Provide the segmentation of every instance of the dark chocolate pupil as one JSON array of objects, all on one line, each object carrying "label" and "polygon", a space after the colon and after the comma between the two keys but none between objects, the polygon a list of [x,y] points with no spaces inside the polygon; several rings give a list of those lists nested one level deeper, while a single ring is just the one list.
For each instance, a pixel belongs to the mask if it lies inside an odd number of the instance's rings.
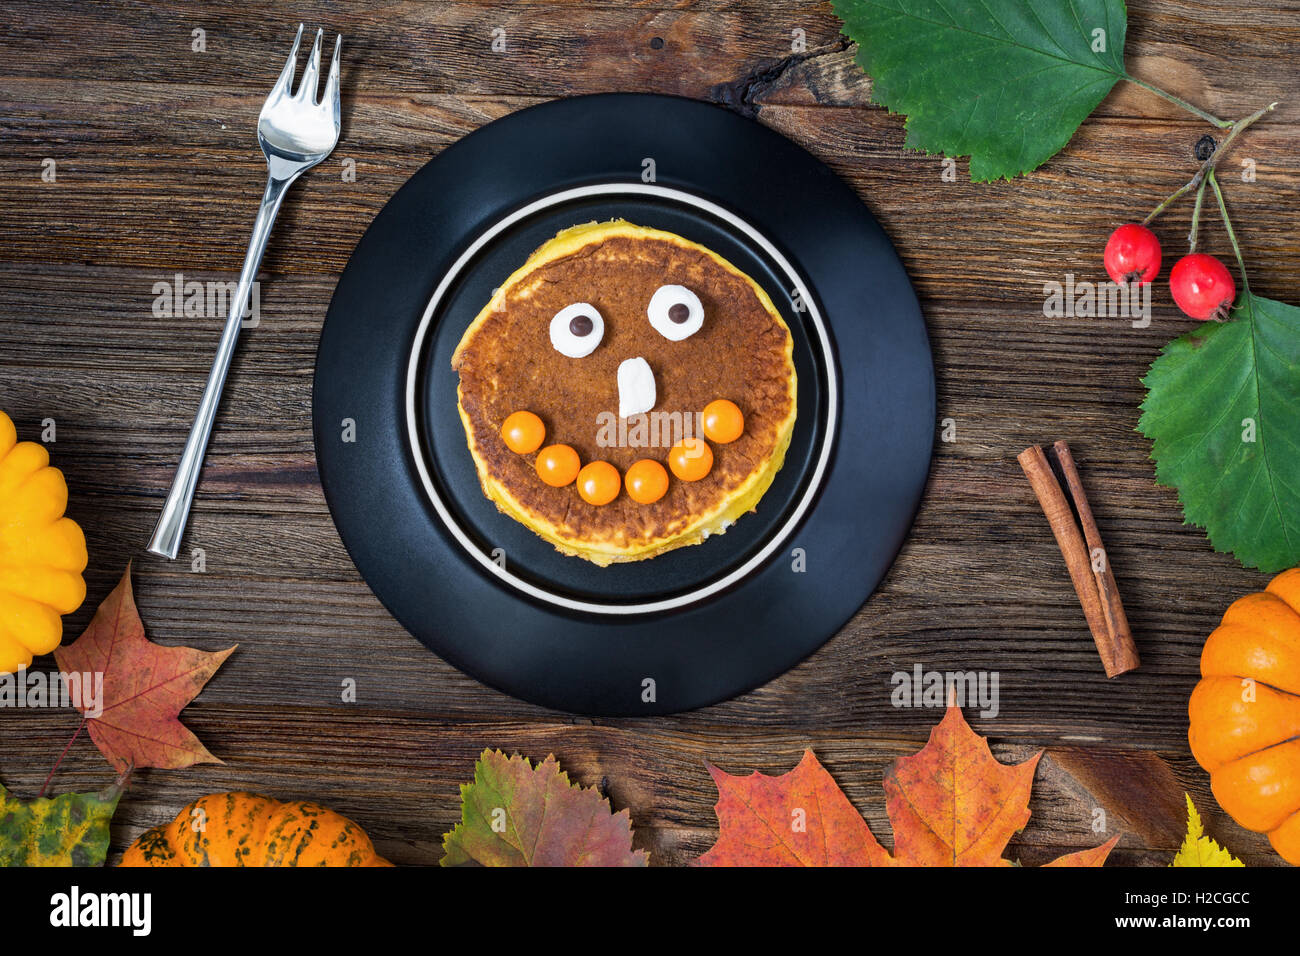
[{"label": "dark chocolate pupil", "polygon": [[685,323],[689,319],[690,311],[689,307],[685,304],[681,303],[676,303],[668,309],[668,316],[671,321],[677,324]]},{"label": "dark chocolate pupil", "polygon": [[594,327],[593,321],[588,315],[577,315],[570,320],[569,327],[570,332],[576,337],[584,337],[590,334]]}]

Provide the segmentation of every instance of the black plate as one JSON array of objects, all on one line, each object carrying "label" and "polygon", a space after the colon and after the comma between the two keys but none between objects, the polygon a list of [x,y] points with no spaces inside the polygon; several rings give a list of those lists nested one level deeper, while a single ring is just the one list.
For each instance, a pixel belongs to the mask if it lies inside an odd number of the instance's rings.
[{"label": "black plate", "polygon": [[[887,569],[903,540],[926,482],[934,424],[934,379],[928,343],[916,298],[888,239],[855,195],[810,155],[772,131],[719,108],[679,98],[612,93],[553,102],[494,121],[440,154],[401,188],[364,235],[339,282],[322,334],[313,393],[317,457],[327,499],[346,547],[374,592],[410,632],[458,668],[517,697],[563,709],[602,715],[663,713],[699,706],[738,694],[775,676],[815,650],[861,606]],[[792,328],[799,381],[799,417],[787,462],[758,508],[722,536],[646,561],[602,569],[557,552],[483,498],[456,411],[450,352],[496,285],[557,230],[579,223],[619,217],[676,232],[715,250],[764,285]]]}]

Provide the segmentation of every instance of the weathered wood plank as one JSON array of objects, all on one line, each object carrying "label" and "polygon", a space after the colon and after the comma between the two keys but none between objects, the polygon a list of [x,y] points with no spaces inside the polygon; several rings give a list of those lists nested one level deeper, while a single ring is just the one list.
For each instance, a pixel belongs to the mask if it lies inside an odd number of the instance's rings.
[{"label": "weathered wood plank", "polygon": [[[957,419],[958,441],[939,445],[931,489],[909,547],[886,588],[850,628],[856,643],[833,643],[824,654],[848,647],[842,666],[856,667],[863,642],[886,662],[913,659],[919,638],[935,657],[995,661],[1011,647],[1032,659],[1064,647],[1071,648],[1069,668],[1086,682],[1098,677],[1091,648],[1047,529],[1012,459],[1023,444],[1060,434],[1089,439],[1077,448],[1140,636],[1191,633],[1187,648],[1169,663],[1184,675],[1194,674],[1196,637],[1209,631],[1222,607],[1217,594],[1207,598],[1181,578],[1189,561],[1216,575],[1231,564],[1180,524],[1172,493],[1151,493],[1145,440],[1131,432],[1140,391],[1131,384],[1081,423],[1077,412],[1112,375],[1105,367],[1079,381],[1076,394],[1060,383],[1045,397],[1040,382],[1051,379],[1062,356],[1060,332],[1023,322],[1017,335],[1021,367],[1005,370],[1002,349],[966,332],[985,312],[978,304],[961,309],[944,304],[930,313],[939,346],[949,334],[966,337],[941,378],[941,405]],[[372,630],[389,637],[384,654],[420,653],[359,584],[326,516],[311,456],[309,377],[293,372],[295,351],[308,366],[314,348],[312,320],[287,320],[288,329],[260,327],[244,342],[244,361],[232,380],[226,421],[217,436],[192,525],[191,543],[205,548],[210,568],[200,595],[191,576],[151,569],[180,603],[149,619],[161,639],[192,642],[221,637],[213,646],[248,641],[247,622],[267,621],[251,635],[285,666],[328,643],[336,657],[364,661],[373,656]],[[73,370],[41,369],[14,413],[29,428],[49,413],[62,423],[57,453],[70,455],[69,480],[86,491],[81,516],[96,554],[113,555],[99,573],[100,595],[148,533],[156,501],[165,487],[189,417],[172,406],[195,400],[207,359],[199,350],[187,351],[190,383],[184,391],[138,390],[139,371],[165,366],[177,350],[172,323],[144,318],[136,350],[101,362],[116,374],[89,386],[82,370],[93,364],[97,342],[118,330],[119,316],[91,313],[74,326],[85,341],[50,355]],[[344,582],[361,623],[342,644],[329,636],[338,611],[304,622],[274,613],[286,586],[337,607],[321,588],[324,580]],[[147,275],[123,281],[118,270],[73,268],[40,273],[41,296],[80,283],[79,295],[92,301],[128,282],[144,288]],[[1113,700],[1088,686],[1076,705],[1113,736]],[[861,695],[872,720],[889,719],[883,696],[892,667],[863,684]],[[1029,696],[1024,726],[1050,727],[1057,707],[1053,693]],[[305,308],[314,295],[324,299],[328,282],[285,278],[279,285]],[[1144,361],[1139,352],[1100,341],[1089,349],[1131,366],[1130,382],[1135,384]],[[1177,555],[1178,566],[1148,579],[1149,553]],[[1175,743],[1185,731],[1179,717],[1153,732],[1155,742]],[[35,321],[18,317],[15,343],[38,338]],[[115,417],[85,421],[86,407],[119,410]],[[299,699],[313,703],[324,679],[318,674],[303,681],[314,688]],[[936,598],[944,598],[945,627],[933,628]],[[1237,570],[1234,583],[1244,592],[1258,576]],[[421,679],[415,679],[403,700],[423,700]],[[1021,676],[1032,683],[1042,676],[1032,663]],[[1012,674],[1006,674],[1008,692],[1024,697]],[[1056,628],[1071,635],[1062,643],[1044,636]],[[890,633],[904,638],[901,646],[877,643]],[[224,582],[237,585],[238,596],[226,599]],[[0,381],[23,371],[9,365]],[[1181,595],[1170,612],[1169,591]],[[1180,684],[1170,700],[1186,696]]]},{"label": "weathered wood plank", "polygon": [[[345,89],[476,93],[495,96],[557,96],[617,89],[651,90],[749,104],[771,97],[828,103],[863,103],[870,86],[850,69],[851,53],[828,3],[788,0],[765,4],[761,16],[742,3],[661,3],[644,4],[405,2],[377,6],[315,3],[295,8],[295,15],[347,36],[351,76],[345,75]],[[18,2],[0,5],[10,55],[0,74],[92,80],[109,74],[123,81],[171,84],[185,82],[261,93],[277,67],[292,24],[271,3],[212,3],[200,13],[181,5],[84,6],[48,0],[36,8]],[[1272,70],[1276,51],[1293,48],[1300,37],[1295,0],[1249,9],[1167,1],[1130,5],[1127,53],[1131,72],[1225,115],[1244,115],[1259,106],[1251,78],[1264,73],[1277,98],[1294,102],[1300,81],[1293,72]],[[1133,88],[1110,107],[1142,116],[1172,115],[1176,107]],[[204,29],[206,53],[191,52],[194,29]],[[505,50],[492,49],[503,38]]]},{"label": "weathered wood plank", "polygon": [[[85,527],[92,552],[89,603],[67,621],[75,635],[133,556],[141,611],[155,640],[211,648],[241,646],[184,718],[227,764],[175,773],[141,771],[117,818],[114,851],[204,791],[245,788],[324,801],[361,821],[396,862],[434,863],[477,752],[490,745],[541,757],[553,750],[582,783],[606,785],[659,863],[688,863],[712,843],[715,827],[706,758],[733,772],[784,772],[812,745],[885,844],[891,842],[879,780],[890,760],[921,747],[938,711],[891,706],[891,675],[914,668],[998,672],[1000,714],[971,723],[1007,762],[1044,746],[1029,823],[1010,853],[1030,865],[1100,841],[1091,816],[1100,807],[1122,838],[1114,862],[1164,866],[1181,838],[1182,791],[1191,792],[1211,832],[1252,865],[1275,862],[1265,840],[1227,821],[1186,749],[1186,706],[1202,641],[1231,599],[1264,583],[1183,525],[1174,493],[1154,487],[1146,440],[1134,432],[1143,371],[1165,342],[1188,327],[1158,288],[1150,327],[1135,330],[1125,320],[1043,317],[1044,282],[1101,278],[1100,249],[1115,223],[1141,215],[1192,173],[1191,146],[1206,128],[1138,88],[1119,88],[1057,158],[1017,183],[944,182],[941,160],[904,151],[902,121],[869,104],[870,88],[826,3],[738,1],[307,4],[293,14],[346,32],[345,138],[338,154],[295,189],[263,267],[262,324],[242,339],[188,538],[206,551],[206,573],[141,557],[219,335],[219,319],[169,319],[152,315],[153,284],[180,271],[197,280],[234,278],[263,174],[250,129],[288,33],[270,4],[221,1],[197,13],[185,5],[0,3],[7,50],[0,74],[0,403],[30,438],[48,416],[59,426],[52,452],[73,488],[72,513]],[[922,296],[936,356],[940,417],[954,419],[956,441],[938,443],[931,481],[910,541],[876,595],[841,633],[804,664],[744,698],[673,718],[590,722],[542,710],[490,691],[429,654],[388,616],[349,562],[328,516],[314,462],[309,401],[316,340],[337,276],[366,225],[404,180],[442,148],[491,119],[556,96],[613,89],[682,93],[730,105],[800,142],[845,177],[891,232]],[[1130,6],[1131,70],[1228,117],[1277,97],[1285,106],[1243,138],[1223,177],[1259,292],[1300,302],[1300,176],[1293,161],[1300,74],[1276,66],[1300,36],[1294,1],[1246,9],[1161,0]],[[1106,682],[1051,535],[1013,457],[1027,443],[1069,439],[1079,460],[1144,660],[1138,672]],[[0,714],[0,780],[20,793],[34,794],[77,723],[71,711]],[[83,736],[54,782],[57,789],[101,787],[107,767]],[[1169,251],[1177,248],[1189,210],[1181,207],[1159,229]],[[188,52],[193,28],[207,30],[208,53]],[[1203,241],[1224,252],[1223,234],[1212,216]],[[341,703],[342,679],[358,681],[358,704]],[[1243,157],[1256,161],[1255,184],[1234,176]],[[490,52],[491,29],[504,27],[508,52]],[[44,158],[57,160],[57,183],[40,181]],[[792,29],[805,30],[807,51],[791,50]],[[342,158],[356,162],[356,182],[342,180]]]},{"label": "weathered wood plank", "polygon": [[[1074,273],[1081,279],[1103,279],[1099,251],[1116,222],[1140,217],[1195,171],[1192,147],[1205,128],[1194,122],[1141,123],[1116,119],[1089,120],[1065,151],[1031,176],[1012,183],[970,184],[960,163],[956,182],[945,182],[941,159],[904,151],[901,122],[880,110],[771,106],[759,113],[760,120],[803,144],[853,185],[894,237],[919,289],[929,300],[992,298],[1041,318],[1043,282]],[[176,108],[145,137],[155,147],[143,153],[131,142],[112,142],[112,113],[93,127],[106,141],[55,149],[33,139],[0,141],[0,200],[10,212],[6,258],[46,264],[56,248],[59,260],[149,269],[149,282],[125,290],[134,302],[149,303],[152,283],[180,272],[233,276],[262,180],[261,162],[247,135]],[[304,180],[291,197],[264,264],[264,276],[295,272],[337,275],[372,216],[425,160],[485,119],[465,101],[439,103],[391,101],[357,110],[340,156],[356,162],[356,182],[345,182],[334,159]],[[1294,297],[1300,238],[1266,225],[1300,215],[1300,176],[1291,160],[1295,126],[1285,113],[1252,129],[1225,162],[1225,186],[1261,293]],[[81,100],[46,103],[48,121],[64,132],[86,127]],[[1186,232],[1190,206],[1173,209],[1157,228],[1173,250]],[[1176,313],[1158,289],[1150,340],[1165,341]],[[1209,249],[1227,247],[1216,216],[1209,215],[1204,236]],[[184,138],[197,131],[220,140],[203,148],[197,160]],[[61,177],[53,185],[40,180],[41,161],[52,153]],[[97,111],[120,93],[103,84],[93,89]],[[1256,181],[1239,182],[1240,161],[1254,161]],[[448,129],[428,129],[429,112],[448,121]],[[267,308],[274,317],[276,300],[268,295]],[[258,106],[249,102],[247,127]],[[496,110],[501,116],[523,101]]]}]

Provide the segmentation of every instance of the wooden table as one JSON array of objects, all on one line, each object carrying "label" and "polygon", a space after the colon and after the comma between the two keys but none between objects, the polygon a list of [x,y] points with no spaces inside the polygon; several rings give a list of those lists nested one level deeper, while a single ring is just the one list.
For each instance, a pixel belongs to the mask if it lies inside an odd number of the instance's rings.
[{"label": "wooden table", "polygon": [[[1135,86],[1117,88],[1059,156],[1025,179],[989,185],[944,181],[941,158],[903,152],[902,120],[877,107],[827,4],[800,0],[586,3],[553,0],[408,3],[118,3],[0,2],[0,402],[31,440],[48,417],[58,425],[51,453],[72,487],[71,514],[87,531],[89,601],[66,624],[71,640],[133,559],[139,608],[154,641],[213,649],[241,645],[183,719],[225,764],[137,774],[114,822],[113,852],[202,793],[237,788],[321,801],[361,822],[396,863],[431,864],[459,814],[458,790],[483,747],[558,758],[578,781],[603,787],[658,864],[686,864],[711,845],[717,828],[705,758],[732,772],[785,772],[812,746],[885,844],[891,839],[880,783],[887,763],[922,746],[940,711],[891,707],[891,673],[913,669],[998,671],[1002,712],[990,721],[966,714],[1004,762],[1044,748],[1027,825],[1010,852],[1029,865],[1100,841],[1090,828],[1097,806],[1121,837],[1114,863],[1165,865],[1182,837],[1185,790],[1203,811],[1208,829],[1250,865],[1276,862],[1266,843],[1219,812],[1186,744],[1186,707],[1203,641],[1231,600],[1266,583],[1183,524],[1175,492],[1155,486],[1148,442],[1135,432],[1143,373],[1165,342],[1188,328],[1159,285],[1150,328],[1119,319],[1045,319],[1043,282],[1103,278],[1100,252],[1113,225],[1139,217],[1191,174],[1202,124]],[[923,301],[935,352],[940,416],[955,422],[955,441],[937,443],[931,478],[912,536],[881,588],[843,632],[792,672],[737,700],[672,718],[591,721],[526,705],[481,686],[430,654],[388,616],[350,563],[326,510],[313,455],[310,397],[316,341],[334,284],[360,234],[399,186],[434,154],[485,122],[544,99],[607,90],[655,90],[724,103],[792,137],[849,181],[894,237]],[[1285,105],[1245,137],[1224,178],[1259,293],[1300,302],[1300,204],[1296,163],[1300,7],[1295,3],[1209,5],[1141,0],[1130,5],[1129,68],[1221,115],[1238,117],[1275,98]],[[183,551],[203,548],[206,571],[142,556],[219,338],[220,320],[156,317],[156,281],[234,279],[264,179],[253,124],[299,18],[345,34],[344,137],[335,154],[291,192],[262,267],[261,323],[241,340]],[[1045,520],[1014,458],[1028,443],[1070,441],[1105,538],[1144,662],[1137,672],[1107,682]],[[2,713],[0,781],[21,795],[34,795],[79,721],[72,710]],[[83,735],[54,779],[54,790],[99,789],[111,771]],[[1161,229],[1167,248],[1176,247],[1190,211],[1181,206]],[[1215,215],[1204,233],[1212,251],[1228,251]],[[1237,182],[1238,159],[1255,159],[1257,183]],[[347,678],[357,681],[357,703],[340,699]],[[807,50],[791,53],[793,30],[805,31]]]}]

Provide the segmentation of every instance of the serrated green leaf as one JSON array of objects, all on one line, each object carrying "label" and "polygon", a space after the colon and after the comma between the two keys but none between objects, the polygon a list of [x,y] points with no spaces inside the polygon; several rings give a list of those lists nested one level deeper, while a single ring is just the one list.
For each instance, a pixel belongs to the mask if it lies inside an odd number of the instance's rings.
[{"label": "serrated green leaf", "polygon": [[1172,867],[1244,867],[1243,863],[1233,857],[1230,853],[1211,838],[1204,836],[1201,819],[1189,795],[1185,794],[1188,810],[1188,822],[1186,835],[1183,844],[1170,865]]},{"label": "serrated green leaf", "polygon": [[1208,322],[1167,345],[1143,380],[1147,390],[1138,429],[1151,440],[1158,482],[1177,489],[1187,522],[1204,528],[1216,550],[1232,553],[1245,566],[1272,573],[1300,564],[1300,308],[1243,292],[1227,323]]},{"label": "serrated green leaf", "polygon": [[969,155],[971,180],[986,181],[1013,177],[1036,168],[1065,146],[1079,126],[1124,74],[1123,53],[1127,30],[1124,0],[882,0],[833,0],[834,11],[844,22],[844,33],[858,44],[857,61],[873,80],[872,100],[907,117],[906,147],[953,156]]},{"label": "serrated green leaf", "polygon": [[0,784],[0,866],[40,866],[44,867],[101,866],[105,860],[109,843],[110,823],[125,786],[125,776],[100,793],[70,793],[51,798],[40,797],[25,801],[15,797]]},{"label": "serrated green leaf", "polygon": [[552,755],[535,767],[525,758],[485,749],[476,764],[474,782],[462,785],[462,822],[444,836],[442,866],[478,865],[489,866],[646,866],[648,853],[632,849],[630,819],[627,809],[613,814],[608,800],[596,790],[571,784]]}]

